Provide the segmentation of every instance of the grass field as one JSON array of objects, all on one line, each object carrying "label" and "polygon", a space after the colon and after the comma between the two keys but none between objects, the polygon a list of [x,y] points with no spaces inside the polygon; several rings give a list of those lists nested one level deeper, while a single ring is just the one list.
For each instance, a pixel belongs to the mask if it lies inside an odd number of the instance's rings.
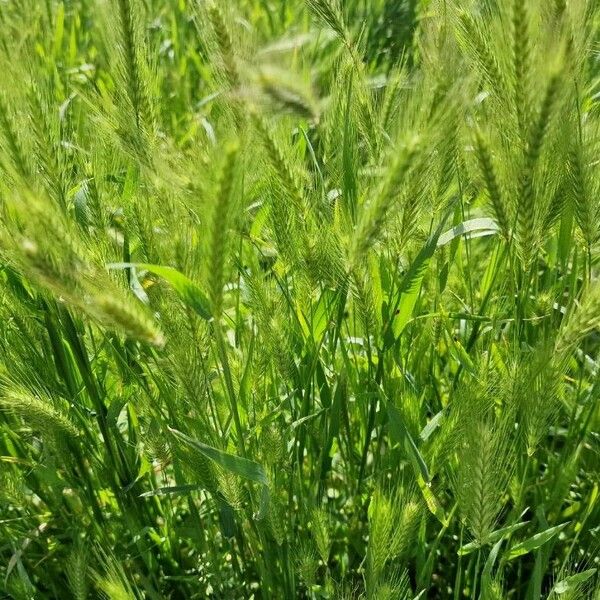
[{"label": "grass field", "polygon": [[519,600],[600,599],[600,3],[588,0],[0,0],[0,597],[8,599],[214,599]]}]

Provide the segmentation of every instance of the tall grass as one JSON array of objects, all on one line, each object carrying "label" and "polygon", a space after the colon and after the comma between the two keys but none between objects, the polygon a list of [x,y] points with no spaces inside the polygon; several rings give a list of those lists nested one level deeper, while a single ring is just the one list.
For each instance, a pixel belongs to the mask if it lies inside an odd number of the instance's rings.
[{"label": "tall grass", "polygon": [[0,587],[5,598],[265,598],[473,598],[599,598],[600,330],[600,11],[592,0],[346,0],[235,0],[25,0],[0,2],[0,475]]}]

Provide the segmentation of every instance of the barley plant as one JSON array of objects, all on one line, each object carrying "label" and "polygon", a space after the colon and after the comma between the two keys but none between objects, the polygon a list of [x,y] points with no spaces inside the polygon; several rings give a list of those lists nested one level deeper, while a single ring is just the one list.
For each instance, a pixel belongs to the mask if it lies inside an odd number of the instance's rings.
[{"label": "barley plant", "polygon": [[600,599],[600,2],[589,0],[0,0],[0,597],[8,599],[390,599]]}]

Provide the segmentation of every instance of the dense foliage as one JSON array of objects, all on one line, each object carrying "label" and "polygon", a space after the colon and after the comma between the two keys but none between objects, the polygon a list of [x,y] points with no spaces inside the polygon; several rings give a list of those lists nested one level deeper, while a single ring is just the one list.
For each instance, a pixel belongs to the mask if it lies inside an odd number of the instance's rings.
[{"label": "dense foliage", "polygon": [[68,0],[0,0],[0,586],[6,599],[164,598],[571,599],[599,598],[600,472],[600,4],[592,0]]}]

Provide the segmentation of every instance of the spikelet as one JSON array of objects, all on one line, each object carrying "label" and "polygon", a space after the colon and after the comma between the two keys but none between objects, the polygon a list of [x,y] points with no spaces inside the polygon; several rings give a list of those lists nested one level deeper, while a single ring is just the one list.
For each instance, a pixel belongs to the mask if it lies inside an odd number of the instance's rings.
[{"label": "spikelet", "polygon": [[284,460],[286,455],[286,446],[284,434],[281,428],[272,423],[261,430],[260,446],[263,450],[263,462],[268,465],[279,468],[281,464]]},{"label": "spikelet", "polygon": [[[38,283],[47,288],[57,296],[70,300],[74,299],[76,294],[80,287],[76,275],[83,264],[74,253],[70,255],[65,252],[62,256],[57,256],[51,247],[43,248],[35,241],[26,237],[21,237],[13,247],[16,251],[11,256],[18,261],[25,274]],[[5,238],[2,244],[7,251],[11,248],[10,241]]]},{"label": "spikelet", "polygon": [[389,498],[380,490],[376,489],[371,499],[369,507],[369,541],[367,551],[367,589],[371,590],[377,586],[387,562],[390,557],[390,546],[394,532],[394,512],[392,504]]},{"label": "spikelet", "polygon": [[216,493],[219,486],[219,481],[212,462],[201,453],[189,445],[181,443],[175,436],[170,436],[170,442],[174,460],[177,460],[193,482],[198,483],[208,491],[212,493]]},{"label": "spikelet", "polygon": [[339,239],[335,232],[324,223],[321,230],[306,236],[303,251],[303,265],[306,273],[313,284],[317,285],[321,284],[334,289],[339,286],[345,277],[342,251]]},{"label": "spikelet", "polygon": [[408,573],[405,571],[399,574],[394,574],[377,583],[374,589],[368,591],[368,598],[375,600],[410,600],[412,597]]},{"label": "spikelet", "polygon": [[318,565],[318,560],[315,552],[312,546],[305,543],[296,548],[294,555],[296,571],[300,579],[309,590],[316,580]]},{"label": "spikelet", "polygon": [[127,97],[130,104],[135,122],[136,129],[139,135],[144,135],[144,129],[150,121],[151,109],[148,94],[147,83],[144,78],[142,60],[142,41],[138,29],[139,17],[134,9],[134,3],[138,0],[116,0],[119,24],[119,41],[120,73],[126,87]]},{"label": "spikelet", "polygon": [[286,513],[286,507],[279,497],[271,497],[268,516],[268,522],[270,530],[277,544],[281,546],[286,538],[286,532],[288,519],[288,515]]},{"label": "spikelet", "polygon": [[135,596],[128,584],[119,577],[111,573],[107,573],[109,574],[96,578],[96,585],[106,600],[135,600]]},{"label": "spikelet", "polygon": [[517,364],[517,370],[514,374],[515,390],[517,397],[515,398],[520,415],[521,429],[527,455],[532,456],[542,440],[547,434],[550,424],[554,421],[560,407],[559,397],[560,366],[551,359],[548,349],[543,346],[531,356],[527,356]]},{"label": "spikelet", "polygon": [[[65,211],[67,203],[67,193],[70,186],[66,171],[64,150],[61,139],[62,133],[57,111],[53,105],[51,100],[43,96],[37,86],[31,85],[28,96],[29,122],[34,134],[34,152],[41,176],[49,196]],[[56,110],[56,114],[52,114],[52,109]]]},{"label": "spikelet", "polygon": [[506,597],[506,593],[499,581],[490,579],[489,577],[483,577],[482,579],[481,600],[502,600]]},{"label": "spikelet", "polygon": [[234,185],[235,170],[238,151],[237,144],[226,149],[225,163],[219,179],[218,188],[215,201],[210,228],[210,239],[208,253],[208,288],[212,305],[212,314],[217,318],[221,316],[223,300],[223,289],[225,282],[225,267],[227,263],[227,243],[230,235],[228,230],[232,214],[232,189]]},{"label": "spikelet", "polygon": [[596,234],[597,225],[594,218],[593,203],[590,197],[589,191],[588,174],[584,163],[583,148],[579,145],[571,151],[569,158],[569,180],[571,194],[574,200],[576,221],[580,229],[586,244],[590,247],[594,241]]},{"label": "spikelet", "polygon": [[581,301],[562,324],[557,337],[555,345],[555,351],[558,356],[558,361],[563,361],[567,360],[574,349],[581,341],[584,337],[596,328],[600,326],[600,285],[596,284],[585,290],[585,295]]},{"label": "spikelet", "polygon": [[0,501],[6,506],[11,504],[17,506],[25,506],[27,499],[23,479],[21,473],[13,472],[3,468],[4,469],[0,469]]},{"label": "spikelet", "polygon": [[486,544],[490,535],[494,529],[502,507],[503,499],[512,472],[511,457],[508,450],[509,438],[507,434],[507,423],[493,423],[490,418],[472,416],[464,422],[461,442],[457,453],[456,478],[453,483],[460,511],[476,542],[480,545]]},{"label": "spikelet", "polygon": [[394,510],[396,515],[395,524],[395,532],[390,543],[389,552],[390,558],[404,558],[411,554],[416,539],[418,534],[418,529],[423,513],[423,506],[412,498],[404,499],[394,498],[395,503]]},{"label": "spikelet", "polygon": [[364,210],[360,216],[356,231],[353,237],[349,255],[349,260],[351,267],[360,260],[381,234],[383,226],[390,217],[390,212],[397,197],[399,187],[404,183],[411,168],[418,149],[418,142],[414,139],[409,141],[405,148],[399,149],[399,155],[379,192],[374,199]]},{"label": "spikelet", "polygon": [[7,100],[1,92],[0,95],[0,130],[4,139],[2,146],[4,146],[9,155],[14,169],[21,179],[26,185],[31,185],[31,166],[23,147],[21,139],[14,127],[15,121],[15,116],[9,112],[8,104]]},{"label": "spikelet", "polygon": [[431,178],[431,173],[427,171],[416,170],[409,175],[406,188],[402,191],[399,204],[403,207],[400,222],[399,231],[397,237],[398,244],[396,248],[399,253],[418,231],[419,222],[424,209]]},{"label": "spikelet", "polygon": [[300,117],[313,120],[318,117],[318,110],[310,91],[300,85],[287,74],[279,70],[272,67],[264,67],[260,69],[257,77],[257,81],[261,91],[271,102],[278,109],[296,115]]},{"label": "spikelet", "polygon": [[420,523],[423,513],[421,504],[413,499],[412,489],[401,488],[391,494],[384,493],[381,489],[377,488],[371,499],[369,510],[369,541],[367,551],[367,589],[372,591],[382,584],[391,581],[387,578],[382,578],[389,563],[405,560],[412,552]]},{"label": "spikelet", "polygon": [[0,409],[20,417],[34,428],[43,433],[49,433],[59,440],[78,437],[78,431],[72,423],[57,407],[53,400],[41,393],[34,394],[26,389],[10,385],[2,389],[0,397]]},{"label": "spikelet", "polygon": [[519,184],[517,216],[517,227],[523,264],[528,267],[532,258],[536,240],[537,227],[537,220],[534,184],[534,174],[547,134],[554,107],[556,103],[560,85],[560,77],[557,73],[552,75],[547,87],[538,118],[531,132],[530,139],[525,151],[524,164]]},{"label": "spikelet", "polygon": [[73,595],[74,600],[87,600],[89,589],[88,578],[88,558],[86,553],[83,548],[76,548],[70,554],[66,570],[67,578],[70,590]]},{"label": "spikelet", "polygon": [[307,3],[311,11],[338,35],[342,40],[346,41],[346,29],[340,7],[336,0],[306,0]]},{"label": "spikelet", "polygon": [[240,478],[233,474],[223,470],[218,470],[216,474],[217,476],[219,490],[226,502],[230,506],[235,510],[242,510],[245,498],[245,491],[240,480]]},{"label": "spikelet", "polygon": [[514,85],[514,100],[519,128],[522,136],[525,138],[526,132],[525,128],[528,121],[528,113],[530,100],[529,95],[530,60],[529,35],[529,16],[527,10],[527,3],[522,0],[513,0],[512,9],[513,47]]},{"label": "spikelet", "polygon": [[492,161],[492,157],[486,141],[480,131],[475,131],[475,148],[481,171],[496,220],[504,237],[508,240],[510,227],[505,203]]},{"label": "spikelet", "polygon": [[140,303],[139,307],[135,302],[114,294],[104,294],[100,292],[89,297],[89,311],[107,326],[122,332],[134,339],[146,342],[159,347],[164,346],[164,337],[151,318],[145,314]]},{"label": "spikelet", "polygon": [[69,301],[76,302],[81,293],[81,281],[90,275],[90,271],[83,258],[85,254],[81,244],[68,228],[65,220],[59,217],[55,211],[51,210],[47,203],[26,194],[7,199],[7,207],[10,212],[10,220],[0,232],[0,245],[6,252],[11,261],[23,272],[35,282],[49,289],[52,293]]},{"label": "spikelet", "polygon": [[144,435],[144,450],[150,461],[156,461],[163,467],[171,461],[170,451],[165,434],[161,431],[156,419],[153,419],[151,422]]},{"label": "spikelet", "polygon": [[225,76],[230,86],[234,89],[239,88],[241,81],[234,51],[234,44],[228,27],[223,14],[218,6],[216,2],[210,1],[207,8],[208,16],[214,32],[221,57]]},{"label": "spikelet", "polygon": [[365,334],[373,335],[376,331],[376,326],[378,321],[371,287],[368,279],[366,273],[357,268],[353,271],[352,284],[352,288],[354,299],[355,310],[362,323]]},{"label": "spikelet", "polygon": [[549,231],[552,227],[559,219],[563,213],[568,195],[568,189],[564,181],[562,180],[554,192],[545,212],[542,228],[542,231]]},{"label": "spikelet", "polygon": [[322,509],[316,509],[312,511],[311,518],[312,531],[319,556],[324,565],[328,564],[331,548],[330,525],[329,519],[327,513]]},{"label": "spikelet", "polygon": [[462,12],[459,17],[459,25],[457,31],[462,42],[466,44],[472,51],[488,86],[491,91],[495,92],[499,89],[502,90],[506,85],[504,75],[498,64],[494,50],[490,45],[489,39],[489,33],[482,28],[481,24],[476,21],[473,16],[466,12]]},{"label": "spikelet", "polygon": [[302,190],[300,182],[290,162],[271,133],[271,128],[268,122],[260,115],[256,111],[252,111],[252,118],[256,129],[260,136],[265,147],[267,157],[290,198],[293,202],[296,208],[303,211],[304,206],[304,202]]}]

